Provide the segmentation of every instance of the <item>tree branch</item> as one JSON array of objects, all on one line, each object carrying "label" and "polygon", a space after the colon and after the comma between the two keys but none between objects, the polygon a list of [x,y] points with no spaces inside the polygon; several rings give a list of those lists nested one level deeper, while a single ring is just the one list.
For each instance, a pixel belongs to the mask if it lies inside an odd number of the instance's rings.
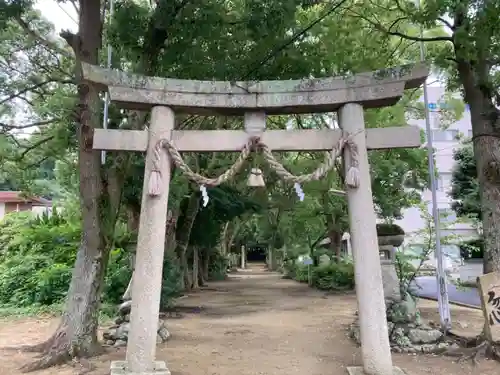
[{"label": "tree branch", "polygon": [[24,31],[36,41],[42,45],[50,51],[55,51],[59,53],[68,57],[73,57],[68,51],[64,49],[59,47],[56,43],[51,42],[42,37],[29,27],[29,24],[25,21],[19,16],[14,18]]},{"label": "tree branch", "polygon": [[451,30],[454,31],[455,29],[453,25],[449,22],[443,18],[439,17],[438,16],[437,20],[444,24],[446,26]]},{"label": "tree branch", "polygon": [[25,148],[25,149],[21,154],[18,159],[18,160],[22,160],[26,155],[26,154],[40,146],[49,141],[55,138],[53,137],[55,136],[50,136],[40,140]]},{"label": "tree branch", "polygon": [[5,103],[16,98],[23,98],[20,96],[30,91],[34,91],[37,89],[42,88],[46,85],[50,83],[63,83],[61,84],[75,83],[71,80],[62,80],[55,78],[48,78],[48,79],[42,82],[37,83],[31,86],[26,87],[23,89],[17,92],[12,94],[0,101],[0,105]]},{"label": "tree branch", "polygon": [[408,40],[420,42],[435,42],[444,41],[453,42],[453,38],[450,36],[425,37],[417,37],[405,34],[398,31],[391,31],[391,28],[395,26],[407,17],[401,17],[395,20],[388,29],[387,29],[380,24],[371,20],[365,16],[359,13],[352,10],[348,10],[353,13],[357,16],[371,24],[376,30],[393,36],[397,36]]},{"label": "tree branch", "polygon": [[44,120],[31,123],[24,125],[11,125],[1,122],[0,123],[0,127],[7,131],[17,129],[25,129],[34,127],[47,125],[52,123],[59,119],[51,119],[49,120]]}]

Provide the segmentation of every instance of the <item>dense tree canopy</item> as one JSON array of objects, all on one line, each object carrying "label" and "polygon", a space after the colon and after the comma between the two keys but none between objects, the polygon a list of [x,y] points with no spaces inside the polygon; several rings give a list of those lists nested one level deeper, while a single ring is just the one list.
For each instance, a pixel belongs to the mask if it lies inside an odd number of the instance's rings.
[{"label": "dense tree canopy", "polygon": [[481,219],[481,210],[476,163],[473,153],[472,145],[468,144],[454,151],[454,160],[456,163],[452,175],[452,188],[449,196],[454,200],[452,207],[459,216],[466,216]]}]

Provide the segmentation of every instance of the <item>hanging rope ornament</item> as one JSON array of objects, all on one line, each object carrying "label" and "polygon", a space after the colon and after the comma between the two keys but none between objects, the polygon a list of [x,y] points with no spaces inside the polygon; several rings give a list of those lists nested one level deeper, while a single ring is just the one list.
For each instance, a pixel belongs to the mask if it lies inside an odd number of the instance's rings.
[{"label": "hanging rope ornament", "polygon": [[[357,145],[352,141],[352,135],[344,134],[328,154],[323,163],[312,173],[296,176],[289,172],[281,163],[276,160],[268,146],[261,142],[259,137],[250,137],[248,141],[244,146],[236,162],[227,170],[216,178],[208,178],[192,171],[190,167],[183,161],[182,157],[169,139],[163,139],[158,141],[154,148],[152,169],[148,183],[148,194],[153,197],[162,195],[164,187],[160,168],[161,152],[165,148],[170,155],[173,163],[183,172],[186,177],[199,186],[202,193],[204,206],[208,205],[208,194],[206,188],[220,185],[232,178],[241,170],[253,149],[259,148],[268,164],[282,180],[294,183],[294,188],[300,200],[304,200],[304,193],[301,186],[304,182],[318,180],[324,176],[334,167],[336,159],[347,146],[350,152],[347,162],[348,167],[344,183],[351,188],[358,188],[360,184],[360,176]],[[260,168],[252,168],[247,182],[249,186],[259,187],[266,186]]]},{"label": "hanging rope ornament", "polygon": [[348,187],[353,188],[358,188],[360,185],[360,176],[358,156],[358,152],[357,145],[351,140],[353,139],[347,138],[346,144],[349,148],[350,153],[349,160],[349,167],[347,171],[345,179],[345,183]]},{"label": "hanging rope ornament", "polygon": [[283,180],[295,183],[302,184],[306,182],[318,180],[325,176],[334,167],[336,158],[340,155],[345,148],[349,148],[350,154],[348,161],[348,166],[345,180],[345,184],[351,188],[358,188],[360,184],[358,156],[358,152],[357,147],[352,140],[352,135],[347,134],[343,136],[327,155],[324,161],[316,170],[311,173],[297,176],[291,173],[273,156],[272,151],[264,143],[259,143],[263,155],[266,161],[270,166]]},{"label": "hanging rope ornament", "polygon": [[200,187],[199,188],[202,195],[202,203],[203,207],[206,207],[208,205],[209,199],[209,198],[206,187],[205,185],[200,185]]},{"label": "hanging rope ornament", "polygon": [[252,187],[265,187],[265,182],[263,178],[263,174],[260,168],[252,168],[249,177],[248,176],[247,186]]},{"label": "hanging rope ornament", "polygon": [[170,156],[174,165],[182,171],[187,178],[198,185],[204,185],[207,187],[212,187],[217,186],[233,178],[242,168],[252,151],[254,145],[258,143],[258,138],[252,137],[248,141],[243,147],[239,157],[231,167],[219,176],[215,178],[208,178],[192,171],[190,167],[186,164],[179,153],[170,140],[164,139],[159,140],[154,148],[152,172],[149,177],[148,186],[148,194],[154,197],[162,194],[164,187],[164,182],[161,175],[160,164],[162,149],[166,149]]},{"label": "hanging rope ornament", "polygon": [[305,197],[305,195],[302,189],[300,184],[296,182],[294,185],[294,188],[296,193],[299,198],[300,201],[303,201]]}]

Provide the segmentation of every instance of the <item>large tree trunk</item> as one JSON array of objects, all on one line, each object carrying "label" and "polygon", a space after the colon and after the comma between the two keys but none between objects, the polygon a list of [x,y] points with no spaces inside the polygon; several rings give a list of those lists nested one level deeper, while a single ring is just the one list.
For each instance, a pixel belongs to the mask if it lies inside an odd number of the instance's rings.
[{"label": "large tree trunk", "polygon": [[210,252],[209,248],[204,250],[206,251],[200,250],[200,254],[202,262],[202,264],[200,268],[201,272],[200,271],[201,277],[201,281],[202,285],[204,285],[208,282],[209,276],[210,253]]},{"label": "large tree trunk", "polygon": [[197,247],[193,247],[192,249],[193,255],[192,276],[192,290],[197,290],[200,288],[199,277],[199,270],[200,272],[199,263],[199,251]]},{"label": "large tree trunk", "polygon": [[335,262],[339,262],[341,258],[341,250],[342,234],[335,228],[329,231],[330,245],[330,249],[335,255]]},{"label": "large tree trunk", "polygon": [[175,255],[176,241],[176,228],[178,216],[178,213],[174,213],[170,211],[167,219],[165,241],[165,250],[166,254],[170,256]]},{"label": "large tree trunk", "polygon": [[477,78],[471,64],[458,58],[458,69],[460,78],[464,87],[465,99],[470,108],[474,143],[474,153],[476,161],[481,202],[484,245],[484,273],[500,272],[500,152],[500,111],[494,106],[491,95],[485,87],[478,87]]},{"label": "large tree trunk", "polygon": [[[97,339],[98,317],[101,291],[108,258],[108,239],[103,231],[102,213],[110,207],[103,207],[103,202],[107,201],[103,194],[106,190],[101,177],[101,167],[100,152],[92,150],[93,128],[100,126],[100,101],[97,88],[87,82],[79,82],[78,87],[79,111],[79,130],[78,134],[79,148],[80,195],[82,214],[82,237],[76,260],[65,308],[59,327],[51,338],[33,349],[43,351],[42,357],[37,361],[23,367],[24,372],[49,367],[75,357],[80,358],[92,356],[102,351]],[[80,1],[79,34],[62,33],[62,35],[73,47],[76,57],[77,78],[81,75],[79,62],[83,61],[93,64],[98,64],[98,52],[101,42],[100,0],[95,0]]]},{"label": "large tree trunk", "polygon": [[480,136],[474,140],[474,151],[477,165],[479,186],[481,199],[483,232],[484,240],[483,273],[500,272],[500,165],[500,122],[496,121],[496,126],[494,121],[482,118],[476,120],[476,126],[474,130],[474,138],[478,134],[491,134],[488,136]]},{"label": "large tree trunk", "polygon": [[[483,268],[483,273],[500,272],[500,147],[500,111],[493,105],[492,94],[484,82],[485,75],[490,73],[486,70],[474,70],[473,65],[462,57],[467,56],[467,52],[459,50],[460,45],[456,44],[455,48],[458,72],[464,91],[465,101],[469,104],[473,134],[473,146],[477,169],[480,195],[484,245]],[[497,359],[499,358],[499,350],[486,334],[489,322],[485,318],[483,331],[476,340],[477,348],[472,348],[473,354],[464,354],[464,358],[471,358],[475,360],[478,355],[485,353]],[[461,9],[455,16],[455,22],[459,26],[463,15]]]},{"label": "large tree trunk", "polygon": [[190,275],[190,272],[186,254],[193,224],[199,209],[199,198],[197,193],[193,192],[190,197],[184,215],[182,222],[177,229],[177,238],[176,251],[180,264],[183,277],[184,286],[184,290],[188,292],[191,288],[192,282]]}]

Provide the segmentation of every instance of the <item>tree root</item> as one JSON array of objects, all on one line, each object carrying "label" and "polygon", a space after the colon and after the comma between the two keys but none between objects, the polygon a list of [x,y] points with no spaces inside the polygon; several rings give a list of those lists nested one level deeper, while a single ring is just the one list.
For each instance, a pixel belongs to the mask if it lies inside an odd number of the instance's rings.
[{"label": "tree root", "polygon": [[87,360],[82,358],[78,359],[74,357],[71,363],[71,366],[75,368],[79,368],[78,375],[83,375],[88,373],[92,371],[96,368],[91,362]]},{"label": "tree root", "polygon": [[478,364],[479,359],[484,358],[492,359],[500,362],[500,348],[498,344],[491,342],[487,340],[483,340],[475,345],[474,347],[468,347],[448,350],[443,353],[445,355],[454,357],[458,357],[458,362],[461,363],[467,361],[471,361],[474,365]]},{"label": "tree root", "polygon": [[54,345],[55,341],[59,339],[60,335],[64,334],[64,331],[59,327],[53,335],[46,340],[40,343],[31,345],[22,345],[18,346],[6,347],[2,348],[3,350],[16,351],[30,353],[42,353],[48,350]]},{"label": "tree root", "polygon": [[20,370],[22,373],[26,373],[49,368],[53,366],[59,365],[64,363],[70,360],[70,355],[68,349],[61,348],[58,350],[51,350],[42,354],[40,358],[36,360],[21,367]]},{"label": "tree root", "polygon": [[21,367],[19,371],[26,373],[45,369],[71,361],[73,367],[77,366],[81,368],[79,374],[83,375],[93,370],[93,365],[83,357],[89,357],[102,353],[102,348],[96,342],[95,346],[91,344],[80,347],[77,343],[73,342],[64,329],[57,330],[50,339],[41,344],[33,345],[29,351],[34,352],[35,347],[41,353],[36,360]]},{"label": "tree root", "polygon": [[50,340],[48,340],[41,343],[36,344],[32,345],[23,345],[15,346],[3,347],[2,350],[11,351],[16,351],[30,353],[39,353],[44,352],[49,345]]}]

